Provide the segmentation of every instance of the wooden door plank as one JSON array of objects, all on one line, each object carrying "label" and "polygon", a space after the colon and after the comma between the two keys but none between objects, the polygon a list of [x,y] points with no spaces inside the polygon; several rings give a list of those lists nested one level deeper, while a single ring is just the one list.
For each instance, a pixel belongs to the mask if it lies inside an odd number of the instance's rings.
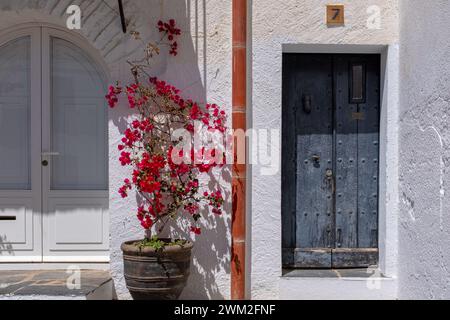
[{"label": "wooden door plank", "polygon": [[313,249],[303,248],[297,248],[294,252],[294,267],[303,268],[331,268],[332,264],[332,260],[331,249],[326,248],[322,249],[312,248]]},{"label": "wooden door plank", "polygon": [[[296,79],[297,105],[295,105],[296,115],[296,137],[297,153],[296,210],[297,214],[296,225],[296,248],[332,248],[332,237],[331,228],[333,221],[332,213],[333,209],[332,194],[332,188],[326,177],[326,169],[332,169],[332,82],[331,55],[299,55],[297,60]],[[306,99],[310,100],[311,110],[305,109]]]},{"label": "wooden door plank", "polygon": [[[295,126],[295,106],[300,103],[296,90],[295,68],[297,60],[296,55],[290,54],[283,54],[282,89],[282,165],[281,173],[282,179],[282,191],[281,195],[282,211],[282,248],[294,248],[296,242],[295,238],[296,230],[296,174],[296,159]],[[283,259],[288,265],[292,259],[289,254],[285,254]]]},{"label": "wooden door plank", "polygon": [[324,269],[331,268],[332,263],[332,249],[328,248],[283,248],[282,255],[283,253],[283,266],[289,268],[322,268]]},{"label": "wooden door plank", "polygon": [[332,268],[360,268],[372,266],[377,264],[378,260],[378,248],[343,248],[339,249],[337,248],[332,250]]},{"label": "wooden door plank", "polygon": [[358,121],[358,172],[359,176],[358,183],[358,247],[363,248],[378,248],[378,178],[379,156],[379,93],[380,83],[379,70],[380,66],[379,61],[379,56],[369,56],[364,58],[366,66],[366,103],[359,105],[359,111],[364,115],[363,120]]},{"label": "wooden door plank", "polygon": [[336,209],[335,231],[336,237],[335,248],[353,248],[357,247],[358,232],[357,215],[357,198],[358,176],[357,165],[358,157],[357,148],[358,144],[357,121],[353,119],[352,115],[357,111],[357,106],[349,103],[348,55],[336,55],[334,61],[335,104],[336,109],[335,114],[335,150],[336,166],[335,170],[336,186],[336,193],[335,197]]}]

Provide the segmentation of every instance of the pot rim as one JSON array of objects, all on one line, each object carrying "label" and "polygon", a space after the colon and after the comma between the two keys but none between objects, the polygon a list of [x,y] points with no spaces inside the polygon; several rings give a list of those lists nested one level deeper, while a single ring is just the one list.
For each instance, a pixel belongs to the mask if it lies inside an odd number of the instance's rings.
[{"label": "pot rim", "polygon": [[[121,244],[121,249],[123,252],[138,253],[154,253],[159,252],[164,253],[177,252],[191,250],[193,247],[193,242],[183,239],[176,239],[175,240],[182,240],[187,242],[183,245],[172,245],[163,247],[162,251],[158,251],[154,248],[150,247],[140,247],[135,244],[145,239],[140,239],[138,240],[132,240],[126,241]],[[160,238],[160,240],[168,240],[170,238]],[[173,240],[175,239],[172,239],[169,240]]]}]

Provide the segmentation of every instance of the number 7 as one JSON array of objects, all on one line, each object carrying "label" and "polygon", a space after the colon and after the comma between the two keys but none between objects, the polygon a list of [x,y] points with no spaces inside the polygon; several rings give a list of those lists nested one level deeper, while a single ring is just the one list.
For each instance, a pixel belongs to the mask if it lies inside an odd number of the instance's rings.
[{"label": "number 7", "polygon": [[332,20],[336,20],[340,13],[340,9],[334,8],[336,9],[333,9],[331,10],[335,12],[332,18]]}]

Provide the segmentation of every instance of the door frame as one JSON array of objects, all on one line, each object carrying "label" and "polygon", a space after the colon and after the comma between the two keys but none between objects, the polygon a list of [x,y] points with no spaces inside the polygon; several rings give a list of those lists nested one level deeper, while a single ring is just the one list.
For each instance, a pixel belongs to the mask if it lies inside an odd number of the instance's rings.
[{"label": "door frame", "polygon": [[[379,227],[379,235],[378,239],[379,257],[378,269],[385,277],[396,277],[398,268],[397,262],[398,258],[398,236],[399,196],[398,192],[399,180],[398,165],[399,161],[398,146],[399,93],[399,45],[396,43],[388,45],[356,44],[327,44],[293,43],[282,45],[282,53],[308,53],[317,54],[321,53],[334,54],[380,54],[381,61],[380,66],[380,112],[379,179],[378,183],[379,189],[378,205],[379,209],[378,223]],[[282,275],[281,250],[281,241],[280,244],[280,275]]]},{"label": "door frame", "polygon": [[[21,37],[30,36],[31,40],[30,53],[30,87],[31,103],[30,107],[31,145],[31,191],[0,191],[0,197],[5,199],[18,198],[16,193],[21,192],[32,196],[32,207],[38,209],[33,213],[32,224],[33,251],[32,255],[0,255],[0,262],[15,263],[75,262],[84,263],[100,263],[109,262],[109,255],[69,256],[46,256],[44,252],[44,233],[43,226],[45,222],[43,188],[43,175],[41,163],[44,146],[42,144],[44,122],[43,118],[44,108],[50,109],[50,87],[49,77],[50,59],[48,43],[50,36],[54,36],[70,42],[81,49],[85,54],[89,56],[100,70],[106,85],[111,82],[111,75],[108,67],[98,50],[91,45],[87,39],[75,32],[54,24],[42,22],[21,23],[5,29],[0,32],[0,46]],[[101,196],[105,197],[109,209],[109,190],[103,191],[87,191],[83,191],[87,198]],[[109,150],[108,133],[105,144]],[[109,178],[109,165],[108,160],[106,164]],[[107,226],[109,235],[109,219],[107,219]],[[41,121],[32,121],[37,118]],[[108,131],[108,123],[105,127]]]}]

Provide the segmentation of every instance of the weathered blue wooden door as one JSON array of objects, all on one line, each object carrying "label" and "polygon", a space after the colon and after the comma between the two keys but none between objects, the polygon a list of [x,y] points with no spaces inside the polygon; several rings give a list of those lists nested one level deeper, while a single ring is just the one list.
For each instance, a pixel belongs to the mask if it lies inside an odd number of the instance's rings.
[{"label": "weathered blue wooden door", "polygon": [[380,64],[378,55],[285,54],[283,58],[283,115],[282,184],[283,263],[286,267],[321,268],[362,267],[378,263],[378,181],[379,127],[379,74]]}]

